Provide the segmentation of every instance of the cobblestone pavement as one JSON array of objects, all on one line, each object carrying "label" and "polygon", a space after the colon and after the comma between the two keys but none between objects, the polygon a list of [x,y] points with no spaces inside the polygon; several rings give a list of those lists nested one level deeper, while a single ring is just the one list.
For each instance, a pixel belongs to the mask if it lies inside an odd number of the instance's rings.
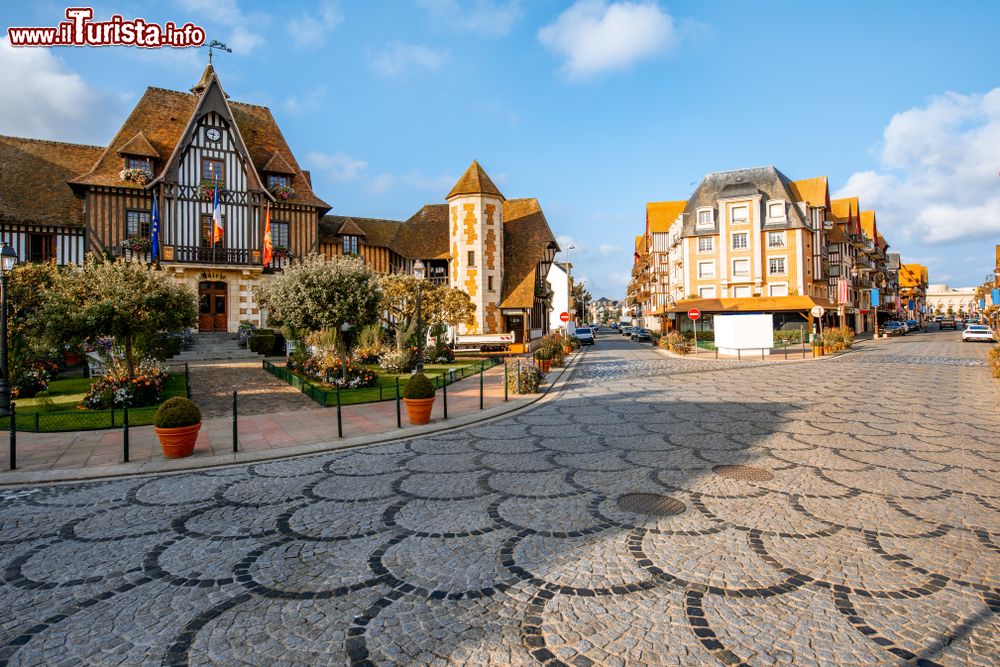
[{"label": "cobblestone pavement", "polygon": [[[925,364],[816,363],[692,367],[625,342],[604,340],[587,353],[562,397],[520,414],[458,432],[351,451],[177,475],[5,491],[1,512],[0,661],[13,665],[319,665],[323,664],[474,665],[995,665],[1000,663],[1000,427],[995,390],[984,368]],[[644,364],[656,372],[635,378],[630,370]]]},{"label": "cobblestone pavement", "polygon": [[246,415],[316,408],[316,404],[301,392],[263,370],[259,360],[243,361],[232,360],[195,362],[189,364],[191,377],[192,397],[198,404],[205,418],[229,416],[232,410],[232,391],[239,391],[239,413]]}]

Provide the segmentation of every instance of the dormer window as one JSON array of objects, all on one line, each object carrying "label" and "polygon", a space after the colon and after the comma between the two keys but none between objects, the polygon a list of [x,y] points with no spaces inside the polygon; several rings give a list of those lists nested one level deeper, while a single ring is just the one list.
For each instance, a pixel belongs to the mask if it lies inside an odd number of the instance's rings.
[{"label": "dormer window", "polygon": [[731,209],[731,222],[735,224],[744,224],[748,222],[749,216],[749,211],[748,206],[744,205],[734,206]]},{"label": "dormer window", "polygon": [[151,174],[151,162],[148,158],[134,157],[125,157],[125,169],[130,170],[140,170]]},{"label": "dormer window", "polygon": [[290,184],[290,176],[283,174],[267,174],[267,186],[269,189],[275,187],[288,187]]},{"label": "dormer window", "polygon": [[785,201],[772,201],[767,204],[767,217],[769,221],[783,221],[786,217],[786,210]]},{"label": "dormer window", "polygon": [[343,249],[343,255],[356,255],[359,251],[359,236],[346,235],[342,237]]},{"label": "dormer window", "polygon": [[714,224],[714,210],[710,208],[706,208],[697,210],[697,228],[703,229],[704,228],[711,228]]}]

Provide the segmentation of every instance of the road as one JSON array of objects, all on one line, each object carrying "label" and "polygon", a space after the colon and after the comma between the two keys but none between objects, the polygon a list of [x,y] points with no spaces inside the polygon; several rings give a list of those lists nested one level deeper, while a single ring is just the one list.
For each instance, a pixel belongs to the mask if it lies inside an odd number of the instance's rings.
[{"label": "road", "polygon": [[477,665],[880,665],[903,664],[994,665],[1000,663],[1000,414],[996,386],[982,362],[987,346],[964,346],[946,331],[870,343],[843,357],[786,364],[668,358],[616,336],[603,336],[584,356],[561,396],[526,412],[461,431],[360,450],[182,474],[1,492],[0,659],[12,665],[320,665],[324,664]]}]

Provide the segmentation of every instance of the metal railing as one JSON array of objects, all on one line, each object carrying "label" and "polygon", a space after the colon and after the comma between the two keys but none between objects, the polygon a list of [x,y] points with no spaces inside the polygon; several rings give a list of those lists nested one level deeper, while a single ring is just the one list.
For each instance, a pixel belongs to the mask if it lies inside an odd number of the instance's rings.
[{"label": "metal railing", "polygon": [[252,265],[259,265],[261,261],[261,251],[239,248],[188,246],[173,246],[173,262],[216,264]]}]

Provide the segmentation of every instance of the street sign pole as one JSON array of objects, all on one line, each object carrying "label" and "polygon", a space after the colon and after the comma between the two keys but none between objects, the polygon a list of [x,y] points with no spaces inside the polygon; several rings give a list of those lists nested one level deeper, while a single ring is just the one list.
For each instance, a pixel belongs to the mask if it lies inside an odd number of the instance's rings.
[{"label": "street sign pole", "polygon": [[694,339],[694,354],[698,355],[697,334],[697,321],[701,316],[700,310],[696,308],[691,308],[688,312],[688,317],[692,320],[692,324]]}]

